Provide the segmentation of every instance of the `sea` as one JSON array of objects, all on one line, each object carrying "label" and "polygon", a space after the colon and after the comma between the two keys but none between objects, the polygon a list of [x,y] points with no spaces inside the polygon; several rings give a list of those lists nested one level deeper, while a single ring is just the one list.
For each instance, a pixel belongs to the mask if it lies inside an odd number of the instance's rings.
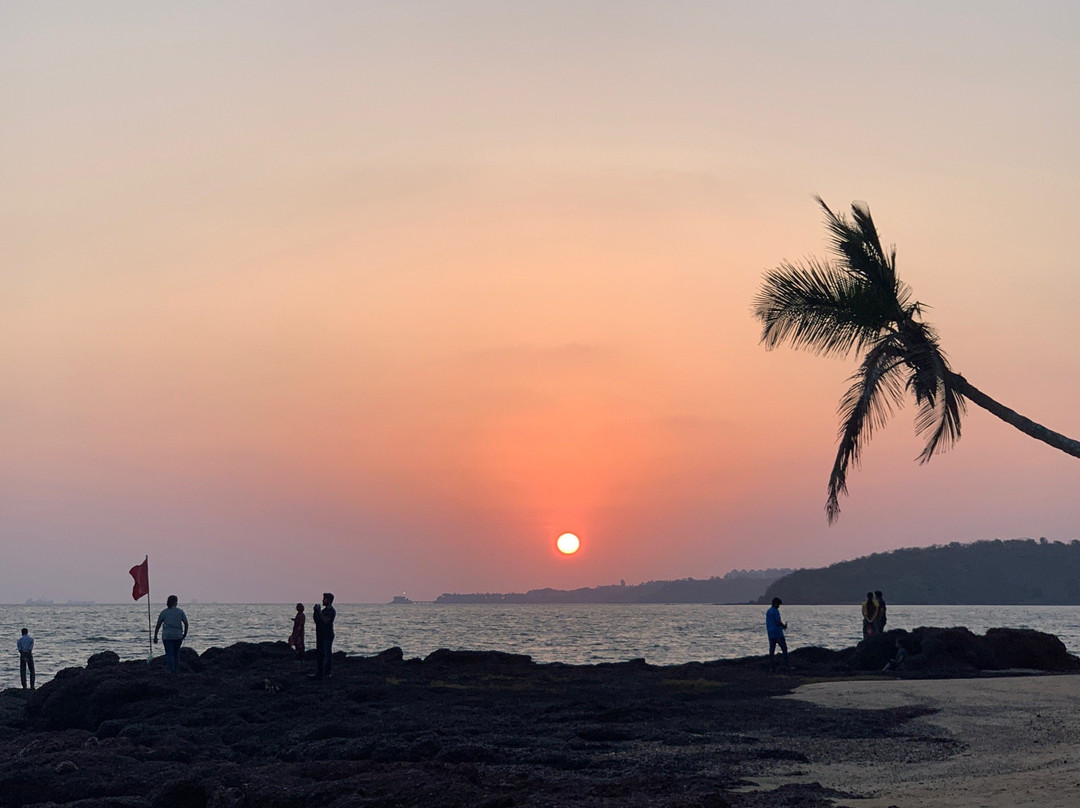
[{"label": "sea", "polygon": [[[337,604],[335,649],[354,655],[372,655],[394,646],[401,647],[406,657],[422,657],[439,648],[502,651],[528,655],[540,663],[597,664],[643,658],[656,666],[741,657],[767,653],[764,619],[765,606],[689,604],[585,604],[533,605],[411,603],[407,604]],[[19,657],[15,646],[23,626],[35,637],[34,656],[39,686],[64,668],[84,665],[91,654],[111,649],[126,661],[164,653],[161,645],[151,646],[146,603],[122,604],[76,605],[0,605],[0,688],[19,687]],[[1080,654],[1080,606],[889,606],[887,627],[911,629],[921,626],[966,626],[979,635],[992,627],[1030,628],[1058,635],[1071,653]],[[190,632],[185,644],[198,652],[235,643],[285,640],[290,633],[296,604],[180,604],[189,618]],[[861,613],[857,605],[782,606],[789,648],[815,645],[838,650],[855,644],[861,636]],[[308,645],[315,644],[309,606]],[[153,604],[152,620],[163,605]]]}]

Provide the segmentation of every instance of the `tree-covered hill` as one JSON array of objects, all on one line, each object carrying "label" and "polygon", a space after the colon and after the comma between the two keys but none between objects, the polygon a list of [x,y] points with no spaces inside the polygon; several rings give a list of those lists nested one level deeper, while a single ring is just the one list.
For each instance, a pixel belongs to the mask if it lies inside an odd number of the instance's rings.
[{"label": "tree-covered hill", "polygon": [[969,544],[954,543],[926,548],[911,548],[876,554],[834,564],[824,568],[798,570],[772,583],[759,601],[764,603],[779,595],[787,604],[832,604],[861,602],[868,590],[882,590],[888,603],[952,605],[963,604],[1012,604],[1023,605],[1080,604],[1080,540],[1067,543],[1018,539],[980,541]]}]

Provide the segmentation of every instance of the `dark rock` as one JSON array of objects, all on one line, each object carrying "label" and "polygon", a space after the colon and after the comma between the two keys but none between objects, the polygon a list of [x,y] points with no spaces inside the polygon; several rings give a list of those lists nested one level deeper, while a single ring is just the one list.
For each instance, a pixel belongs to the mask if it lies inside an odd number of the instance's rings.
[{"label": "dark rock", "polygon": [[650,667],[645,658],[633,658],[625,661],[612,663],[600,663],[597,667],[609,669],[617,669],[643,670]]},{"label": "dark rock", "polygon": [[637,733],[623,728],[610,726],[601,726],[597,727],[584,727],[577,731],[578,737],[584,740],[594,742],[619,742],[632,740],[637,737]]},{"label": "dark rock", "polygon": [[964,670],[990,670],[999,668],[989,647],[983,638],[977,636],[968,629],[962,627],[946,629],[915,629],[915,643],[921,648],[920,656],[926,660],[928,669],[941,671]]},{"label": "dark rock", "polygon": [[86,667],[89,668],[109,666],[120,664],[120,656],[115,652],[107,650],[92,655],[88,658]]},{"label": "dark rock", "polygon": [[143,663],[133,663],[142,668],[143,676],[131,675],[132,669],[124,665],[89,669],[68,669],[64,677],[57,677],[36,691],[36,695],[27,703],[27,714],[33,727],[45,729],[81,728],[95,731],[103,721],[116,717],[126,706],[136,702],[148,700],[160,701],[176,695],[179,691],[164,680],[147,678],[147,666]]},{"label": "dark rock", "polygon": [[388,690],[384,687],[378,688],[365,688],[352,690],[349,697],[354,702],[362,703],[385,700],[388,696]]},{"label": "dark rock", "polygon": [[504,795],[480,802],[475,808],[513,808],[515,801],[510,795]]},{"label": "dark rock", "polygon": [[206,808],[210,795],[206,785],[193,778],[170,782],[156,789],[150,796],[150,808]]},{"label": "dark rock", "polygon": [[181,647],[179,654],[179,667],[181,672],[199,672],[203,670],[203,667],[200,656],[195,650],[189,647]]},{"label": "dark rock", "polygon": [[520,666],[533,664],[531,656],[497,651],[481,651],[438,649],[424,658],[424,664],[449,665],[455,666],[470,665],[501,666]]},{"label": "dark rock", "polygon": [[1047,671],[1080,671],[1080,660],[1067,652],[1063,643],[1056,636],[1027,629],[991,629],[983,636],[977,636],[964,627],[947,628],[919,627],[910,632],[895,630],[859,643],[853,655],[853,667],[863,670],[879,670],[902,649],[906,654],[897,667],[900,672],[948,674],[962,674],[1018,668]]},{"label": "dark rock", "polygon": [[817,646],[805,646],[790,650],[789,658],[802,664],[826,666],[837,664],[839,657],[837,651]]},{"label": "dark rock", "polygon": [[871,671],[880,671],[897,655],[897,640],[906,641],[909,634],[902,630],[890,630],[882,634],[871,636],[861,641],[853,648],[844,653],[849,667],[856,670]]},{"label": "dark rock", "polygon": [[237,787],[217,787],[211,794],[207,804],[207,808],[237,808],[243,804],[243,793],[241,789]]},{"label": "dark rock", "polygon": [[1075,656],[1068,653],[1064,644],[1059,638],[1053,635],[1029,629],[991,628],[986,633],[985,638],[999,669],[1022,668],[1050,671],[1077,671],[1080,667],[1080,660]]},{"label": "dark rock", "polygon": [[304,740],[312,741],[315,740],[324,740],[330,738],[349,738],[358,737],[364,734],[363,729],[358,726],[348,725],[340,723],[324,724],[316,727],[307,732],[304,736]]},{"label": "dark rock", "polygon": [[[476,744],[465,744],[443,749],[439,755],[440,760],[449,763],[464,763],[468,764],[487,763],[493,763],[501,758],[497,751],[487,746]],[[474,766],[470,766],[470,770],[476,778],[476,782],[479,783],[479,775]]]},{"label": "dark rock", "polygon": [[[199,655],[195,650],[189,647],[182,646],[179,652],[178,662],[179,672],[184,673],[199,672],[204,668]],[[164,654],[157,654],[149,661],[149,665],[152,669],[165,670],[165,658]]]},{"label": "dark rock", "polygon": [[977,672],[1017,668],[1052,671],[1080,670],[1080,661],[1068,654],[1056,637],[1038,632],[1015,629],[992,629],[982,638],[963,627],[950,628],[920,627],[911,631],[893,630],[864,640],[855,647],[838,653],[848,668],[865,671],[880,671],[888,667],[903,672],[970,675]]},{"label": "dark rock", "polygon": [[[801,750],[833,742],[847,754],[858,754],[861,739],[902,742],[907,760],[938,759],[948,741],[906,724],[920,710],[829,710],[793,700],[772,699],[804,681],[866,670],[877,673],[901,640],[909,652],[913,675],[977,675],[978,667],[1077,670],[1077,662],[1054,637],[1036,632],[995,630],[980,638],[963,629],[922,628],[895,632],[841,652],[817,648],[793,649],[788,673],[767,674],[765,657],[657,667],[640,660],[601,665],[535,664],[528,656],[491,651],[436,651],[424,660],[405,661],[394,647],[370,658],[335,654],[334,676],[316,683],[284,643],[244,643],[182,656],[180,675],[167,674],[160,661],[106,662],[66,670],[33,694],[5,691],[0,698],[0,808],[50,804],[67,808],[290,808],[294,806],[448,808],[466,805],[556,805],[574,808],[762,806],[826,806],[834,795],[813,784],[791,785],[753,796],[737,790],[747,779],[805,762]],[[862,763],[876,766],[872,743]]]},{"label": "dark rock", "polygon": [[212,665],[218,669],[233,669],[250,667],[257,662],[273,659],[284,660],[295,659],[296,653],[283,641],[273,642],[250,643],[246,642],[236,643],[226,648],[216,647],[209,648],[201,655],[200,660],[203,665]]},{"label": "dark rock", "polygon": [[777,749],[763,749],[758,752],[758,757],[769,760],[776,760],[806,763],[810,762],[809,758],[804,754],[793,750]]},{"label": "dark rock", "polygon": [[410,750],[411,757],[417,760],[423,760],[436,757],[441,751],[441,746],[435,741],[430,739],[426,739],[412,746]]},{"label": "dark rock", "polygon": [[374,658],[377,662],[392,663],[398,663],[403,661],[403,652],[401,648],[395,646],[378,653]]}]

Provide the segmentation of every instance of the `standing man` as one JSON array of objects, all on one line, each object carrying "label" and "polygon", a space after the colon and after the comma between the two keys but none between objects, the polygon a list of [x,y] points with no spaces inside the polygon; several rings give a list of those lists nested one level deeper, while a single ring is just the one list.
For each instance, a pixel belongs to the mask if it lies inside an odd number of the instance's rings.
[{"label": "standing man", "polygon": [[170,595],[167,599],[167,608],[160,612],[155,629],[153,643],[157,644],[159,631],[164,625],[164,629],[161,633],[165,649],[165,657],[167,670],[172,673],[178,673],[179,655],[180,647],[188,632],[189,626],[186,615],[182,609],[178,608],[178,599],[176,595]]},{"label": "standing man", "polygon": [[776,647],[779,646],[782,652],[782,661],[785,668],[788,663],[788,655],[784,631],[788,627],[782,622],[779,610],[782,600],[778,597],[773,597],[771,606],[766,613],[766,625],[769,643],[770,668],[775,667],[775,659],[774,655]]},{"label": "standing man", "polygon": [[316,653],[317,671],[314,678],[320,680],[331,676],[332,646],[334,638],[334,622],[336,615],[336,611],[332,605],[334,598],[333,593],[324,593],[321,606],[317,604],[313,607],[313,617],[316,633]]},{"label": "standing man", "polygon": [[27,673],[29,670],[30,689],[35,689],[35,668],[32,651],[34,644],[34,638],[29,634],[28,629],[24,627],[21,631],[21,635],[17,642],[17,646],[20,656],[20,671],[22,688],[27,689]]}]

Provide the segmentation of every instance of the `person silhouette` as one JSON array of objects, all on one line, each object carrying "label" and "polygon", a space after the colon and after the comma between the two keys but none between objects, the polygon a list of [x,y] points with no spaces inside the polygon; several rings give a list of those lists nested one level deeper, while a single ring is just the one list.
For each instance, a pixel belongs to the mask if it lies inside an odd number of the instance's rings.
[{"label": "person silhouette", "polygon": [[159,615],[155,628],[153,642],[157,644],[159,631],[164,626],[161,635],[165,650],[165,660],[167,670],[172,673],[178,673],[180,647],[189,630],[189,625],[186,615],[183,610],[178,607],[178,599],[176,595],[170,595],[167,599],[167,606]]},{"label": "person silhouette", "polygon": [[773,597],[771,606],[766,612],[766,625],[769,643],[769,655],[770,667],[775,667],[775,650],[778,645],[782,653],[782,664],[786,667],[788,663],[788,654],[784,632],[787,626],[782,620],[779,609],[783,601],[778,597]]},{"label": "person silhouette", "polygon": [[865,640],[875,634],[875,622],[877,615],[877,605],[875,601],[873,592],[866,592],[866,600],[861,606],[863,621],[863,636]]},{"label": "person silhouette", "polygon": [[336,617],[336,611],[333,606],[334,596],[331,592],[323,593],[322,605],[316,604],[313,608],[313,616],[316,632],[316,655],[317,671],[313,678],[317,679],[330,678],[331,674],[332,648],[334,637],[334,621]]},{"label": "person silhouette", "polygon": [[876,610],[873,625],[874,633],[878,635],[883,634],[887,620],[887,607],[881,590],[875,590],[874,597]]},{"label": "person silhouette", "polygon": [[297,654],[298,658],[302,658],[305,652],[305,627],[306,617],[304,611],[305,608],[303,603],[296,603],[296,614],[294,618],[292,632],[287,641],[290,646],[294,648]]},{"label": "person silhouette", "polygon": [[20,672],[22,688],[27,689],[27,674],[29,674],[30,689],[35,689],[35,680],[36,676],[33,655],[34,638],[29,633],[28,629],[24,627],[21,631],[21,635],[17,642],[17,646],[20,656]]}]

